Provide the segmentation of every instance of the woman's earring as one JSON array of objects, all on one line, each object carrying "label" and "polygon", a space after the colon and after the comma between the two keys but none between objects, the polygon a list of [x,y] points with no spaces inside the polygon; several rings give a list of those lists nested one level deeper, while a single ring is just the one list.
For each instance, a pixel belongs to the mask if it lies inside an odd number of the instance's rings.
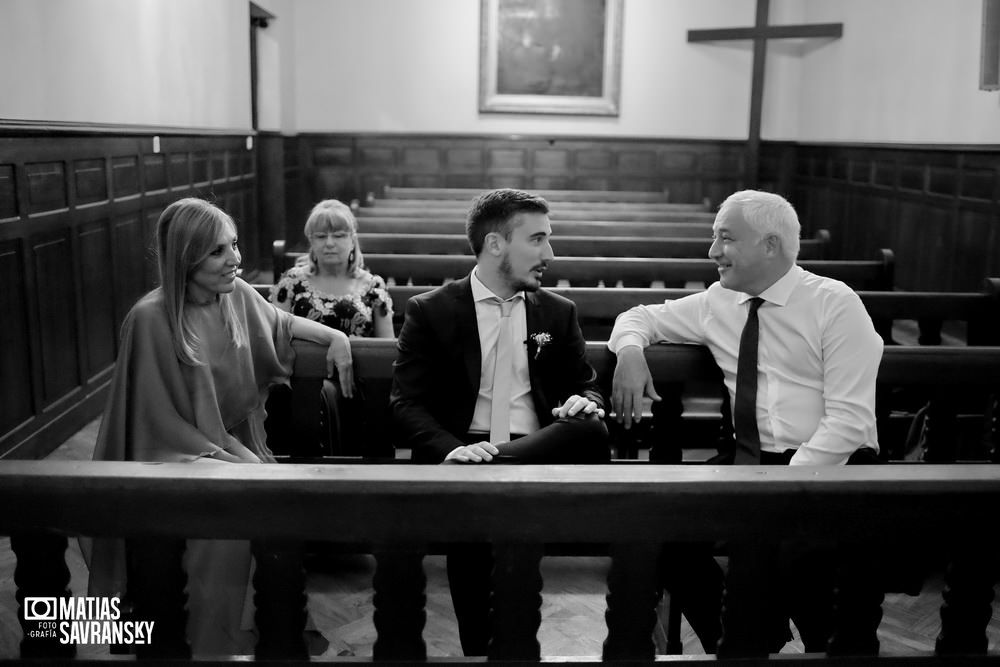
[{"label": "woman's earring", "polygon": [[354,264],[356,257],[356,250],[352,249],[348,257],[348,264],[349,266]]}]

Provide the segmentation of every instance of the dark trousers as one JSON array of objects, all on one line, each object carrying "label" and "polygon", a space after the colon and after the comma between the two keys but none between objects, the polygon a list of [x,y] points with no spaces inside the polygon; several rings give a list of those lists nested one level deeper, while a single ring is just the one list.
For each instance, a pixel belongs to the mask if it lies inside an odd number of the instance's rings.
[{"label": "dark trousers", "polygon": [[[881,579],[877,574],[879,549],[870,544],[841,544],[820,541],[786,540],[778,543],[761,540],[728,543],[729,564],[722,613],[723,635],[718,647],[719,657],[756,657],[778,652],[792,637],[789,626],[790,619],[798,630],[806,652],[828,652],[832,654],[873,655],[878,653],[879,644],[876,633],[881,617],[881,605],[884,595]],[[861,449],[847,461],[849,465],[876,463],[877,459],[871,450]],[[787,464],[794,452],[788,451],[782,454],[763,454],[761,463],[769,465]]]},{"label": "dark trousers", "polygon": [[[513,436],[511,441],[498,446],[499,456],[494,457],[494,463],[541,464],[595,464],[610,462],[610,453],[607,428],[603,421],[595,415],[584,417],[570,417],[559,419],[531,434],[520,436]],[[463,440],[470,445],[488,438],[488,434],[469,433]]]},{"label": "dark trousers", "polygon": [[[458,625],[461,644],[465,656],[487,656],[491,634],[491,581],[494,563],[491,544],[453,544],[447,551],[447,569],[450,591]],[[494,459],[498,463],[535,464],[576,464],[605,463],[610,460],[606,427],[600,418],[590,416],[585,418],[572,417],[558,420],[534,433],[520,437],[499,446],[501,456]],[[465,442],[476,442],[482,439],[481,435],[469,434]]]}]

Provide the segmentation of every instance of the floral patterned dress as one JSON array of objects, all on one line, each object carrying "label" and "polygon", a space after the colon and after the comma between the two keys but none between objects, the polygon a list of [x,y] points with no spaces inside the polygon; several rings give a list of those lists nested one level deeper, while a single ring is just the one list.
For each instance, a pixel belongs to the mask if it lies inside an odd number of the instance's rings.
[{"label": "floral patterned dress", "polygon": [[272,301],[277,304],[290,305],[292,314],[311,319],[341,331],[349,336],[370,337],[374,336],[374,319],[377,314],[385,316],[392,312],[392,301],[384,281],[380,276],[362,270],[357,280],[358,289],[354,294],[333,295],[317,290],[310,282],[309,268],[305,266],[295,266],[284,273],[272,288]]}]

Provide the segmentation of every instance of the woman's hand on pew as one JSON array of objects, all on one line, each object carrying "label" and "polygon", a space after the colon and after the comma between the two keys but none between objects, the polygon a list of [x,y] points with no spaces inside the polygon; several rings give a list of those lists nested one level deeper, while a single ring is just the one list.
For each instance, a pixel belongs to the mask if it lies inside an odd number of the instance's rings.
[{"label": "woman's hand on pew", "polygon": [[355,386],[353,374],[353,364],[350,340],[347,335],[340,331],[335,331],[335,335],[328,348],[326,357],[328,377],[334,377],[334,368],[344,398],[354,398]]},{"label": "woman's hand on pew", "polygon": [[596,414],[600,418],[605,417],[605,411],[597,406],[596,402],[582,396],[576,395],[572,395],[560,406],[551,410],[552,414],[556,419],[560,419],[579,415],[580,419],[591,414]]},{"label": "woman's hand on pew", "polygon": [[656,392],[651,374],[642,348],[636,345],[629,345],[618,351],[612,386],[612,407],[617,421],[629,429],[633,422],[641,422],[644,396],[648,396],[654,401],[660,401],[661,397]]}]

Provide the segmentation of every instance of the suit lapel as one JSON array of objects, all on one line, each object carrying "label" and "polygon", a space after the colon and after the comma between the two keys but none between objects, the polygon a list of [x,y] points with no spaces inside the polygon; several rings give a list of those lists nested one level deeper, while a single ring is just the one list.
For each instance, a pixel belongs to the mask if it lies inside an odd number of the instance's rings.
[{"label": "suit lapel", "polygon": [[478,325],[471,287],[470,277],[467,276],[457,282],[459,288],[456,294],[455,302],[456,314],[456,329],[457,339],[463,347],[463,356],[470,386],[478,390],[480,384],[481,364],[481,352]]},{"label": "suit lapel", "polygon": [[541,392],[542,384],[537,374],[538,370],[535,355],[537,347],[532,341],[534,335],[545,330],[544,314],[536,294],[532,292],[526,292],[525,304],[526,308],[526,326],[527,332],[526,347],[528,355],[528,364],[532,395],[536,408],[536,412],[540,415],[545,406],[545,402]]}]

